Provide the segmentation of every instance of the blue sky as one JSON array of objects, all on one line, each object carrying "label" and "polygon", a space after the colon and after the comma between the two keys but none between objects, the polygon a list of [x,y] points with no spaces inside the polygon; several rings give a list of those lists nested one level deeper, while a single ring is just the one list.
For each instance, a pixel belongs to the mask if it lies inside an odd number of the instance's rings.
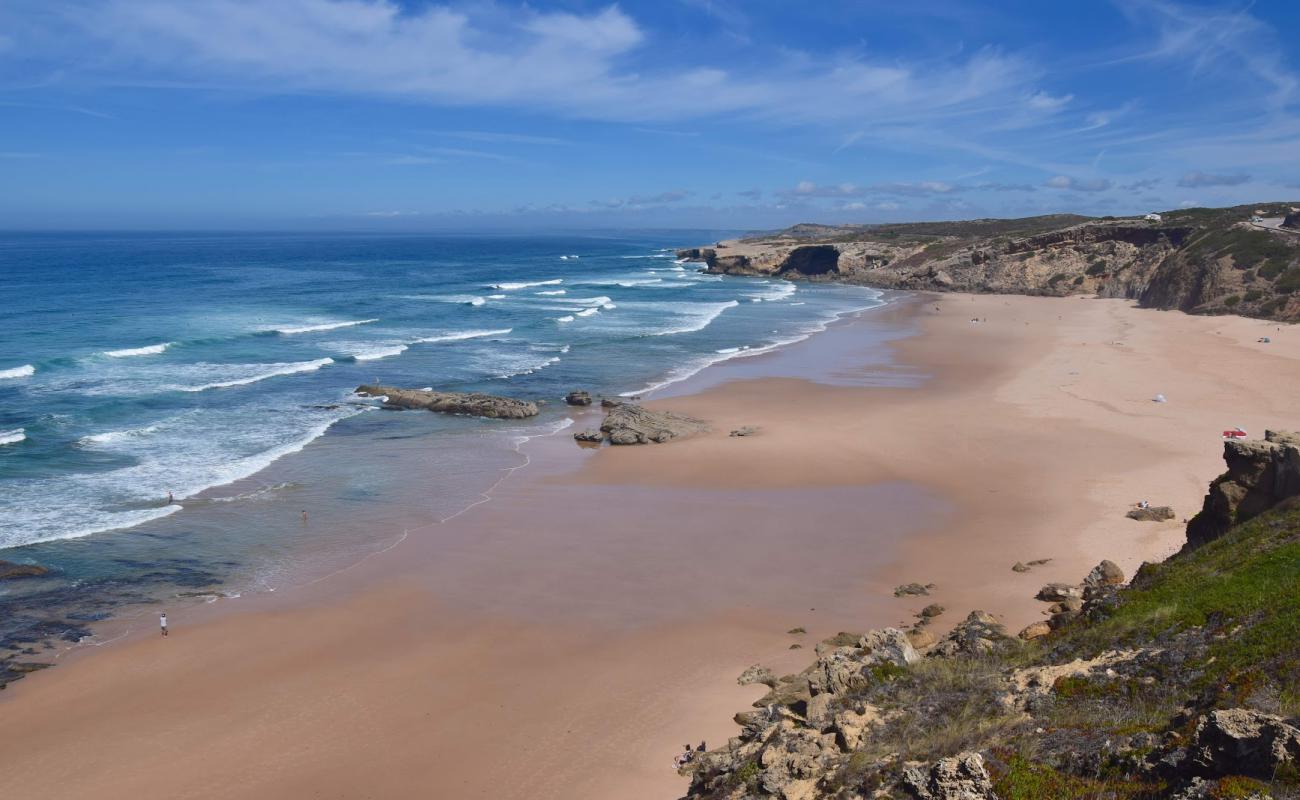
[{"label": "blue sky", "polygon": [[762,228],[803,221],[862,222],[1075,212],[1101,214],[1300,198],[1300,2],[1225,3],[1158,0],[1043,2],[683,0],[644,2],[406,2],[375,0],[10,0],[0,6],[0,228],[278,228],[393,229],[676,227]]}]

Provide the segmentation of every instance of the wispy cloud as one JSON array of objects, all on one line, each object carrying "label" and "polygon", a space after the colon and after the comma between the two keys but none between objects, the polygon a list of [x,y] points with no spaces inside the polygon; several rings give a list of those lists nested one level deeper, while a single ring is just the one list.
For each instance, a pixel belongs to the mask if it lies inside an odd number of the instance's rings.
[{"label": "wispy cloud", "polygon": [[1113,184],[1111,180],[1103,178],[1087,179],[1080,179],[1063,175],[1057,175],[1047,180],[1043,185],[1049,188],[1086,192],[1100,192],[1111,188]]},{"label": "wispy cloud", "polygon": [[1197,171],[1184,174],[1178,181],[1179,186],[1188,188],[1234,186],[1240,185],[1250,181],[1250,176],[1246,174],[1210,174]]}]

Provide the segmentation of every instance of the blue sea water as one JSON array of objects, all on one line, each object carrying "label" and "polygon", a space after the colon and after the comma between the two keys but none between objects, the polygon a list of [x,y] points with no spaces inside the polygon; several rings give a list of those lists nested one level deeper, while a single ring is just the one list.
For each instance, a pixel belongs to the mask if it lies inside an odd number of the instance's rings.
[{"label": "blue sea water", "polygon": [[[161,575],[171,585],[208,585],[237,564],[255,573],[311,533],[261,522],[258,505],[275,496],[362,503],[381,495],[386,441],[414,436],[442,477],[427,498],[434,516],[455,513],[510,464],[519,439],[566,425],[562,395],[574,387],[607,394],[636,394],[668,386],[708,366],[807,336],[839,316],[882,303],[879,293],[865,288],[707,275],[674,259],[672,247],[718,238],[714,231],[587,236],[425,236],[189,234],[0,234],[0,532],[0,558],[54,564],[65,578],[62,589],[122,584],[129,575]],[[375,381],[399,386],[481,391],[549,401],[542,416],[526,423],[375,413],[375,401],[353,395],[358,384]]]}]

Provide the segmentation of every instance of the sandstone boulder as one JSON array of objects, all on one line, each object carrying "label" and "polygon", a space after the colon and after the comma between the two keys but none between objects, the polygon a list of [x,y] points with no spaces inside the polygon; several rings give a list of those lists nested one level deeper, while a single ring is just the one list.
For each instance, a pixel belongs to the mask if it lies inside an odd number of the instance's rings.
[{"label": "sandstone boulder", "polygon": [[929,595],[928,589],[933,587],[933,584],[925,585],[915,582],[902,585],[895,588],[893,593],[895,597],[912,596],[925,596]]},{"label": "sandstone boulder", "polygon": [[572,434],[573,438],[580,442],[601,443],[604,439],[604,435],[601,431],[589,429]]},{"label": "sandstone boulder", "polygon": [[479,393],[461,393],[403,389],[376,385],[362,385],[355,390],[358,395],[372,397],[385,397],[382,408],[391,410],[422,409],[440,413],[504,419],[517,419],[535,416],[539,413],[537,405],[533,402]]},{"label": "sandstone boulder", "polygon": [[1295,766],[1300,758],[1300,730],[1279,717],[1243,708],[1211,711],[1198,722],[1184,767],[1193,774],[1208,777],[1239,775],[1268,779],[1282,766]]},{"label": "sandstone boulder", "polygon": [[1097,588],[1105,586],[1115,586],[1122,585],[1125,581],[1124,573],[1113,561],[1103,560],[1088,573],[1083,582],[1084,588]]},{"label": "sandstone boulder", "polygon": [[1005,627],[992,616],[982,611],[977,610],[971,612],[965,620],[957,625],[928,652],[927,657],[981,656],[1014,645],[1015,640],[1007,634]]},{"label": "sandstone boulder", "polygon": [[1032,623],[1021,630],[1018,636],[1023,640],[1030,640],[1048,635],[1052,631],[1052,627],[1049,623],[1040,621]]},{"label": "sandstone boulder", "polygon": [[744,686],[756,683],[760,683],[771,687],[775,687],[777,683],[776,677],[769,668],[756,664],[744,670],[737,680],[738,685]]},{"label": "sandstone boulder", "polygon": [[1151,506],[1144,508],[1133,508],[1126,513],[1127,518],[1138,521],[1148,521],[1159,522],[1174,519],[1176,515],[1171,506]]},{"label": "sandstone boulder", "polygon": [[625,403],[609,410],[600,428],[608,437],[611,444],[622,445],[661,443],[709,430],[705,422],[680,414],[652,411],[631,403]]},{"label": "sandstone boulder", "polygon": [[917,767],[906,770],[903,779],[903,786],[916,800],[996,800],[997,796],[980,754],[973,752],[965,752],[953,757],[941,759],[927,770]]},{"label": "sandstone boulder", "polygon": [[1072,598],[1081,599],[1084,594],[1080,586],[1062,583],[1049,583],[1042,587],[1035,596],[1037,600],[1048,602],[1057,602]]}]

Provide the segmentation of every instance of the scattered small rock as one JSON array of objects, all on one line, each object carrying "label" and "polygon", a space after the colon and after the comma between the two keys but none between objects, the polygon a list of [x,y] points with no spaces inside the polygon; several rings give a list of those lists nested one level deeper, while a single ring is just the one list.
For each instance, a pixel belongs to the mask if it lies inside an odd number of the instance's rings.
[{"label": "scattered small rock", "polygon": [[793,650],[802,649],[803,645],[796,643],[795,644],[791,644],[788,649]]},{"label": "scattered small rock", "polygon": [[1030,624],[1020,631],[1019,638],[1026,641],[1048,635],[1052,631],[1052,627],[1047,622],[1039,621]]},{"label": "scattered small rock", "polygon": [[945,610],[944,606],[936,603],[932,603],[921,610],[919,616],[926,620],[942,615]]},{"label": "scattered small rock", "polygon": [[1027,565],[1031,567],[1036,566],[1041,566],[1051,562],[1052,560],[1050,557],[1045,559],[1038,559],[1027,562]]},{"label": "scattered small rock", "polygon": [[1177,516],[1170,506],[1151,506],[1144,508],[1133,508],[1126,513],[1127,518],[1138,521],[1144,521],[1159,522],[1173,519]]},{"label": "scattered small rock", "polygon": [[778,684],[775,675],[769,668],[756,664],[746,669],[737,679],[737,683],[742,686],[758,683],[766,685],[773,688]]},{"label": "scattered small rock", "polygon": [[799,627],[795,627],[787,631],[788,634],[793,635],[797,635],[806,634],[807,631],[804,627],[800,626]]},{"label": "scattered small rock", "polygon": [[729,436],[734,437],[744,437],[753,435],[759,432],[759,428],[755,426],[743,426],[741,427],[730,431]]},{"label": "scattered small rock", "polygon": [[1017,562],[1011,567],[1012,571],[1019,573],[1024,573],[1030,571],[1030,567],[1021,562]]},{"label": "scattered small rock", "polygon": [[1082,590],[1079,586],[1063,583],[1049,583],[1042,587],[1036,595],[1036,599],[1047,602],[1054,602],[1063,601],[1069,598],[1081,599],[1083,594]]},{"label": "scattered small rock", "polygon": [[896,587],[893,593],[895,597],[912,596],[929,596],[929,589],[934,587],[934,584],[929,584],[923,585],[917,582],[913,582]]},{"label": "scattered small rock", "polygon": [[589,429],[572,434],[573,438],[580,442],[589,442],[598,443],[602,442],[604,438],[604,434],[598,430]]}]

